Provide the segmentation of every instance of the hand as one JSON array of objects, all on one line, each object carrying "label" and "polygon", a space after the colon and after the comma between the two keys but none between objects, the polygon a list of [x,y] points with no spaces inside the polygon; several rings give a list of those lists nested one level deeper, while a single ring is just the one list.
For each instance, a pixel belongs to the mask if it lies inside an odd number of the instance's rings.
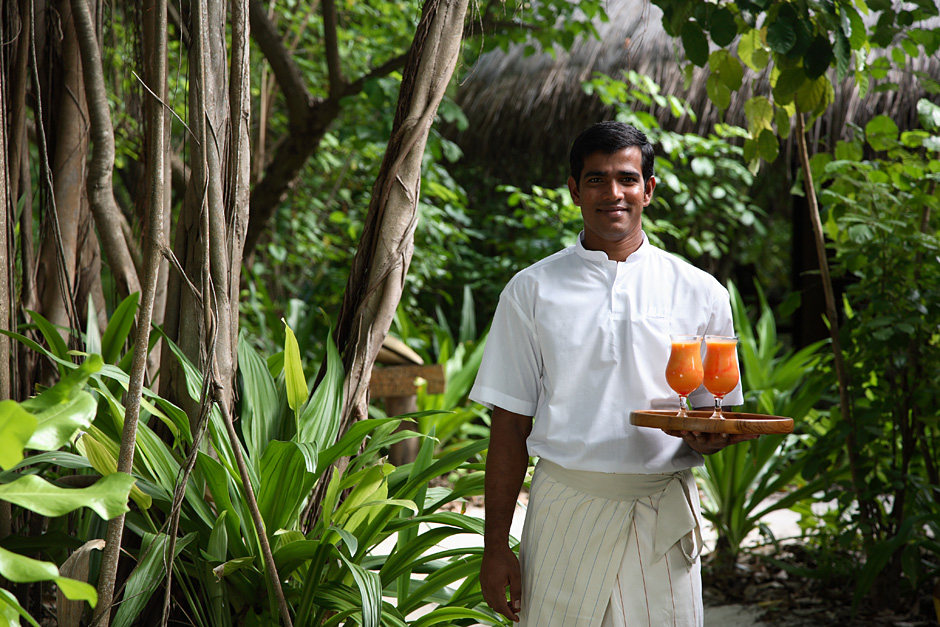
[{"label": "hand", "polygon": [[[518,559],[506,543],[493,547],[485,547],[481,567],[480,579],[482,593],[485,600],[492,609],[515,622],[519,621],[518,613],[521,608],[521,571]],[[508,586],[510,601],[507,602],[506,592]]]},{"label": "hand", "polygon": [[732,434],[722,433],[700,432],[681,430],[669,430],[663,429],[663,431],[669,435],[682,438],[692,449],[704,455],[712,454],[721,450],[727,446],[741,442],[755,439],[760,436],[756,434]]}]

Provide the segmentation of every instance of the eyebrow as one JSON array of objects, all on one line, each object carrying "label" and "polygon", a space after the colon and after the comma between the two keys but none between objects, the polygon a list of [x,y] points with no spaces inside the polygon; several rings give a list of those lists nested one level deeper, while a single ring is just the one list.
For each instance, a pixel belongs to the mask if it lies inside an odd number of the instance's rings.
[{"label": "eyebrow", "polygon": [[[606,171],[597,170],[585,171],[582,176],[586,178],[597,176],[603,177],[609,175],[610,173]],[[620,170],[614,173],[617,177],[633,176],[631,177],[639,177],[640,173],[633,170]]]}]

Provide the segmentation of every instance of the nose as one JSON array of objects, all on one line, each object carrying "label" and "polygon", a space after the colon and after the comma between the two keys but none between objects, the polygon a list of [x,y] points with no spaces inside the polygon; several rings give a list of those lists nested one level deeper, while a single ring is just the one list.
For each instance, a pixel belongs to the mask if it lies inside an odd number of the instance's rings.
[{"label": "nose", "polygon": [[622,198],[624,194],[624,187],[616,180],[612,180],[606,187],[604,191],[606,196],[612,199],[618,200]]}]

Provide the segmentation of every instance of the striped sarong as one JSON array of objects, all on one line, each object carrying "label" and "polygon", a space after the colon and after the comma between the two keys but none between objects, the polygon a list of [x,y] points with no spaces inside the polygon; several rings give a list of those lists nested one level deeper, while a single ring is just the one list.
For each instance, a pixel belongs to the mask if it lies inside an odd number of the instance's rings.
[{"label": "striped sarong", "polygon": [[533,479],[523,532],[520,555],[523,577],[521,626],[548,627],[698,626],[703,624],[699,554],[701,547],[699,501],[691,470],[668,474],[630,475],[572,471],[541,459]]}]

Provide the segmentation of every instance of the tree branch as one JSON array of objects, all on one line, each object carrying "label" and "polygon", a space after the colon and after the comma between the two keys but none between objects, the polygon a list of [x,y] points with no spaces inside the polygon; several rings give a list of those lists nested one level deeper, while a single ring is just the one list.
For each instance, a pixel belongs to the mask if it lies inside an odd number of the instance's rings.
[{"label": "tree branch", "polygon": [[329,92],[331,97],[343,91],[345,82],[342,72],[339,54],[337,30],[337,14],[334,0],[322,0],[322,6],[324,35],[329,85]]},{"label": "tree branch", "polygon": [[251,34],[268,62],[286,100],[289,121],[291,129],[305,127],[304,121],[310,116],[310,110],[314,100],[308,89],[301,72],[290,53],[284,45],[280,35],[269,18],[260,0],[249,0],[248,11]]},{"label": "tree branch", "polygon": [[125,295],[140,291],[141,287],[130,244],[124,239],[122,222],[127,222],[114,200],[112,181],[115,149],[112,124],[103,77],[100,53],[89,7],[85,0],[71,0],[73,18],[82,58],[83,77],[90,118],[93,146],[87,184],[90,206],[97,225],[101,244],[121,293]]},{"label": "tree branch", "polygon": [[[125,413],[117,468],[118,472],[131,474],[136,445],[136,438],[142,393],[146,370],[153,309],[161,259],[160,250],[163,245],[164,197],[167,188],[165,163],[167,158],[164,133],[166,118],[165,108],[160,106],[151,108],[153,114],[148,127],[148,164],[151,168],[150,211],[145,236],[146,256],[144,260],[142,297],[138,314],[134,351],[125,406]],[[95,611],[96,625],[107,627],[109,623],[125,519],[123,514],[109,521],[107,529],[107,540],[103,554],[98,585],[99,602]],[[153,4],[149,7],[150,25],[155,31],[153,39],[155,48],[152,59],[153,67],[150,75],[153,80],[166,81],[166,0],[151,0]],[[84,0],[71,0],[78,25],[80,13],[88,21],[85,28],[91,27],[90,14]],[[113,162],[113,136],[109,145]],[[158,93],[164,93],[164,87],[158,86]],[[113,197],[108,186],[108,193],[113,204]],[[107,182],[110,186],[110,167]],[[103,80],[98,87],[103,91]]]}]

